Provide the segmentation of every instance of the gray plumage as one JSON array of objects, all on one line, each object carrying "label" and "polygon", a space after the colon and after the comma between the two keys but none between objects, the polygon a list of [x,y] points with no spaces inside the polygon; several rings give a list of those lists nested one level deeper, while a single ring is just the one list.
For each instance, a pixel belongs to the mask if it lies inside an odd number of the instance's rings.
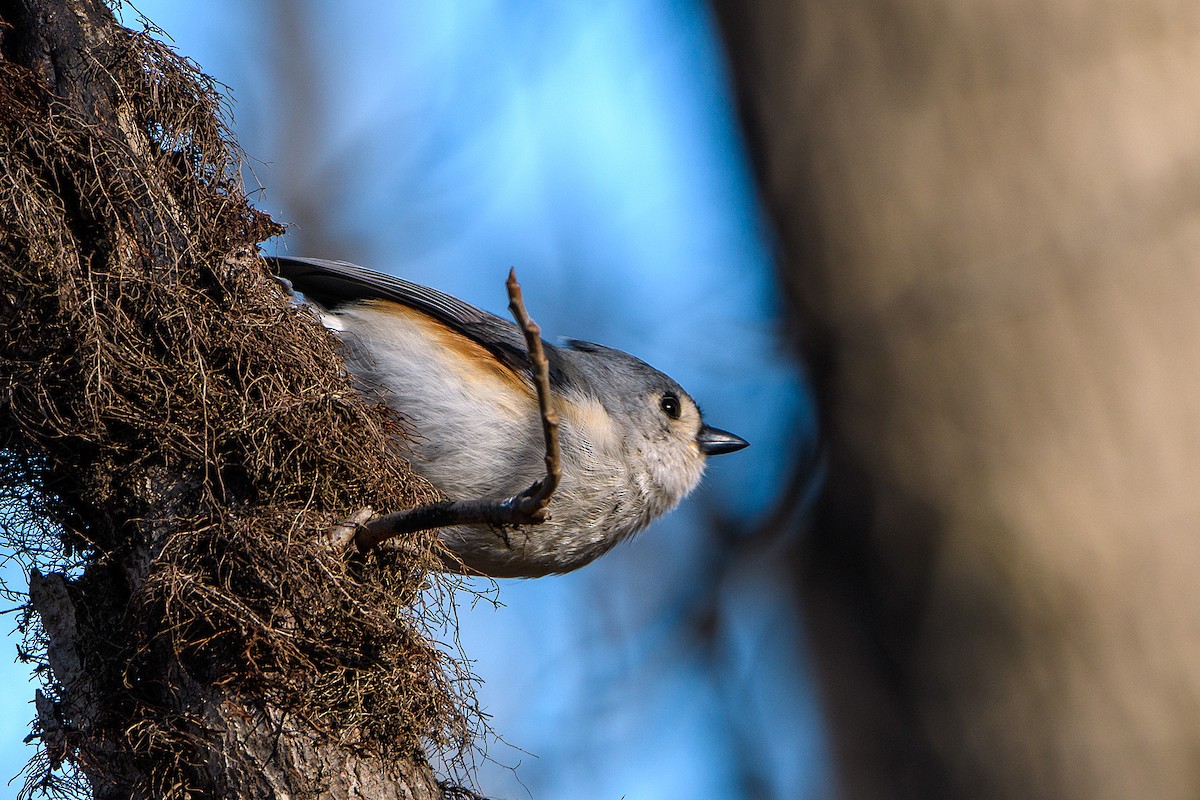
[{"label": "gray plumage", "polygon": [[[544,474],[544,446],[533,378],[522,332],[514,323],[435,290],[343,262],[279,257],[270,260],[278,274],[321,309],[324,323],[343,337],[348,366],[365,386],[372,387],[408,422],[416,435],[411,444],[414,468],[451,499],[505,499],[520,492]],[[544,342],[560,424],[562,479],[542,524],[523,526],[502,536],[485,526],[472,525],[441,529],[441,540],[469,570],[496,577],[528,577],[570,571],[592,561],[676,505],[700,481],[707,455],[731,452],[747,445],[738,436],[706,426],[694,401],[673,379],[623,351],[570,339],[560,347]]]}]

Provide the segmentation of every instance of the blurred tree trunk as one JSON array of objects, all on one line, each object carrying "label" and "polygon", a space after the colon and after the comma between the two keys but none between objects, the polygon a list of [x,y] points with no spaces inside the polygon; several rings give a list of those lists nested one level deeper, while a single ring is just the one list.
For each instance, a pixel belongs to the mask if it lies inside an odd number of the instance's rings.
[{"label": "blurred tree trunk", "polygon": [[[342,672],[368,679],[388,650],[347,654],[352,670],[330,653],[296,649],[323,600],[314,581],[350,580],[349,574],[311,573],[341,568],[340,555],[323,556],[310,511],[325,503],[308,475],[290,496],[256,480],[274,469],[304,473],[314,460],[342,458],[327,442],[292,441],[280,452],[267,449],[287,439],[280,430],[368,439],[388,426],[324,385],[301,347],[261,353],[230,339],[219,321],[245,315],[246,340],[298,322],[263,272],[253,245],[278,229],[247,208],[216,149],[227,147],[207,115],[216,109],[189,102],[174,59],[149,45],[147,60],[129,70],[130,37],[100,0],[8,0],[0,3],[0,173],[8,190],[22,180],[42,191],[4,194],[0,235],[0,363],[0,429],[5,464],[28,461],[59,515],[68,542],[90,554],[74,574],[33,575],[29,598],[45,633],[43,656],[53,672],[52,690],[38,695],[36,728],[46,772],[25,789],[56,796],[86,789],[96,798],[163,797],[280,798],[431,798],[443,795],[417,744],[402,758],[386,758],[366,747],[350,747],[355,731],[337,724],[339,694],[334,684],[331,710],[303,706],[304,691]],[[244,692],[243,675],[220,659],[227,655],[286,673],[284,652],[315,670],[296,694],[265,697]],[[296,559],[282,587],[253,583],[263,575],[244,568],[236,549],[256,537]],[[146,102],[183,105],[177,129],[142,121],[123,75],[139,87],[149,80]],[[186,428],[191,411],[207,422],[229,414],[244,431],[190,429],[176,451],[173,429],[146,427],[158,418]],[[96,309],[113,308],[131,317],[99,317],[85,339],[52,339],[73,329],[80,295]],[[264,361],[305,389],[288,408],[253,405],[291,380],[253,372]],[[179,582],[184,566],[201,562],[206,547],[220,571],[213,586]],[[62,348],[53,370],[17,377],[30,351]],[[205,622],[188,616],[204,603],[218,623],[207,638],[181,643],[176,634]],[[167,402],[120,391],[123,380],[162,388]],[[86,407],[95,419],[78,422],[71,416],[87,399],[111,397],[120,406]],[[410,643],[414,677],[434,668],[421,643]],[[402,635],[396,615],[384,607],[379,624],[385,635]],[[334,492],[380,480],[379,470],[361,480],[338,476]],[[335,422],[305,431],[306,416],[324,409]],[[78,284],[47,282],[45,271],[57,269]],[[332,621],[356,632],[375,618]],[[87,286],[111,288],[112,297],[86,297]],[[155,292],[177,280],[181,285],[154,305]],[[127,330],[147,333],[146,342],[119,341]],[[5,487],[4,527],[9,526],[11,484]],[[264,685],[278,685],[290,676],[264,673]],[[216,613],[229,607],[245,613],[232,622]],[[54,776],[63,763],[74,769],[65,781]],[[303,322],[289,336],[309,341]],[[404,736],[427,736],[419,721]],[[124,172],[104,172],[102,164],[124,164]],[[369,732],[373,721],[360,715],[355,724]],[[80,391],[54,394],[54,386],[76,386]],[[400,695],[414,687],[392,685],[387,691]],[[165,337],[183,329],[182,343]],[[215,645],[238,642],[227,654]]]},{"label": "blurred tree trunk", "polygon": [[1200,274],[1200,5],[1174,0],[1108,4],[1053,2],[850,3],[774,0],[745,3],[716,2],[761,188],[783,243],[781,275],[822,399],[830,462],[827,487],[798,581],[809,612],[842,793],[848,797],[1075,798],[1200,797]]}]

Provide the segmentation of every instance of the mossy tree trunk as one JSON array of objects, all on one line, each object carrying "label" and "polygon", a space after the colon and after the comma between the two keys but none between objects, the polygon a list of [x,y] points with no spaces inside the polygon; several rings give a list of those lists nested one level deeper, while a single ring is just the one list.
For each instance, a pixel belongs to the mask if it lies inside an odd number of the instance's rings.
[{"label": "mossy tree trunk", "polygon": [[153,38],[121,27],[101,0],[4,0],[0,5],[0,432],[4,537],[33,572],[27,623],[32,658],[46,669],[34,727],[42,752],[29,769],[25,791],[68,797],[81,790],[100,798],[433,798],[443,794],[423,755],[425,745],[458,748],[471,738],[455,664],[422,636],[421,592],[429,579],[435,541],[426,535],[364,558],[350,558],[329,543],[330,526],[361,508],[398,509],[435,497],[404,465],[395,419],[352,392],[326,332],[291,306],[265,272],[254,245],[280,229],[245,204],[236,149],[224,127],[221,96],[212,82]]},{"label": "mossy tree trunk", "polygon": [[830,457],[827,487],[798,579],[809,613],[844,797],[1071,798],[1200,797],[1200,500],[1200,15],[1200,6],[1178,0],[1107,4],[1052,2],[829,2],[716,2],[767,206],[777,222],[786,259],[781,272],[822,397]]}]

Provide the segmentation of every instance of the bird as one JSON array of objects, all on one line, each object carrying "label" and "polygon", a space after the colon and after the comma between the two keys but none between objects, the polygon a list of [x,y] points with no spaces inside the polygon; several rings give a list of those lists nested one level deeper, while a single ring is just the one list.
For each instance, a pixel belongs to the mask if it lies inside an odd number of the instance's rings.
[{"label": "bird", "polygon": [[[323,324],[340,338],[347,368],[364,391],[374,392],[404,420],[413,433],[408,443],[413,469],[451,500],[502,500],[513,497],[545,475],[545,446],[533,368],[523,331],[515,324],[440,291],[342,261],[278,256],[267,258],[279,279],[318,313]],[[737,451],[749,445],[742,437],[706,424],[697,403],[677,382],[645,362],[618,349],[569,338],[556,345],[543,341],[559,428],[561,478],[541,523],[501,532],[481,523],[440,528],[438,535],[450,555],[448,570],[501,578],[528,578],[573,571],[591,562],[678,505],[700,482],[708,457]]]}]

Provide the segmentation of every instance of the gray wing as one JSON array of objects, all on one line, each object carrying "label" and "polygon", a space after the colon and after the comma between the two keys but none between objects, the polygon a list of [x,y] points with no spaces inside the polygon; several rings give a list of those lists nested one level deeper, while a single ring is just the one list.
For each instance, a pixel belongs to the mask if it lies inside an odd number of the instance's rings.
[{"label": "gray wing", "polygon": [[[370,300],[385,300],[399,303],[425,313],[483,346],[512,369],[522,374],[531,375],[532,370],[523,333],[511,322],[439,291],[346,262],[309,258],[265,256],[275,273],[288,281],[307,298],[327,309],[336,310],[339,306]],[[552,382],[561,386],[565,381],[561,353],[552,345],[542,340],[550,365]]]}]

